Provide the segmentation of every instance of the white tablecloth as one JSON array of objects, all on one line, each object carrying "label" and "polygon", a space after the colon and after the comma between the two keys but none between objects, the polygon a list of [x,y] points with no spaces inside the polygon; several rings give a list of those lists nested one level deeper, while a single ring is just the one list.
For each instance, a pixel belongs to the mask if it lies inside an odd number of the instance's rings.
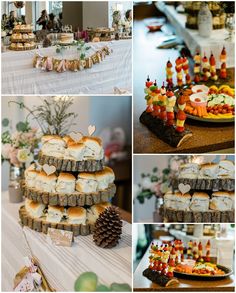
[{"label": "white tablecloth", "polygon": [[[55,52],[55,47],[37,49],[30,51],[8,51],[2,54],[2,94],[47,94],[51,95],[56,94],[114,94],[114,87],[124,90],[131,93],[132,89],[132,40],[120,40],[120,41],[89,43],[91,48],[88,52],[89,55],[106,45],[113,49],[113,53],[107,56],[104,61],[99,64],[95,64],[91,69],[87,69],[83,71],[74,72],[68,71],[63,73],[51,72],[46,72],[36,68],[33,68],[32,64],[34,52],[39,52],[43,55],[55,56],[56,58],[61,56]],[[77,56],[73,47],[73,59]],[[68,56],[69,49],[65,51],[64,56]]]},{"label": "white tablecloth", "polygon": [[235,67],[235,46],[234,42],[224,40],[228,37],[228,33],[226,29],[213,30],[211,36],[208,38],[204,38],[199,35],[198,30],[187,29],[185,28],[186,18],[186,14],[177,13],[173,6],[168,5],[164,5],[164,2],[157,1],[157,6],[166,16],[174,27],[178,35],[183,39],[190,51],[192,55],[195,55],[197,49],[199,50],[201,55],[205,54],[209,58],[212,51],[217,61],[217,68],[221,67],[220,66],[219,57],[222,50],[223,46],[225,46],[227,54],[227,67]]},{"label": "white tablecloth", "polygon": [[[25,226],[24,230],[27,240],[33,254],[40,261],[40,265],[51,286],[58,291],[73,291],[73,286],[76,279],[82,272],[89,271],[95,272],[98,276],[101,283],[108,285],[114,282],[132,284],[131,259],[131,225],[124,221],[123,228],[123,233],[119,245],[112,249],[103,249],[95,245],[92,240],[92,235],[77,237],[77,243],[73,243],[72,247],[58,247],[48,243],[44,234],[33,231]],[[22,229],[18,221],[18,209],[23,204],[12,204],[8,202],[8,192],[2,193],[2,291],[12,291],[13,281],[14,276],[20,269],[24,265],[23,261],[23,257],[29,255],[29,250],[26,244]]]}]

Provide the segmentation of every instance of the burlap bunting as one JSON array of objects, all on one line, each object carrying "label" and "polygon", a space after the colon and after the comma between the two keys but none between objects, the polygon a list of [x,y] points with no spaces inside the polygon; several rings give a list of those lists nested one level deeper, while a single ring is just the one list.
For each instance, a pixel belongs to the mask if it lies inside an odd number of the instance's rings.
[{"label": "burlap bunting", "polygon": [[106,46],[96,52],[90,56],[85,58],[86,59],[74,59],[70,60],[64,59],[58,59],[53,57],[43,56],[36,54],[33,60],[33,67],[43,69],[41,70],[48,71],[55,71],[59,73],[67,71],[71,71],[75,72],[80,71],[84,69],[92,68],[93,64],[100,63],[105,59],[106,55],[110,55],[112,51],[109,47]]}]

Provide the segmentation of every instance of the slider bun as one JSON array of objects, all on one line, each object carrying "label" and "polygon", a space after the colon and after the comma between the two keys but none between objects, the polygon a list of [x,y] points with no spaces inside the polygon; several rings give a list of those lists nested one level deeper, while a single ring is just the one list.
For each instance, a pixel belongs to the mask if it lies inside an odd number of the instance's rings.
[{"label": "slider bun", "polygon": [[60,206],[50,206],[49,204],[48,209],[48,211],[56,212],[60,213],[64,213],[64,207]]},{"label": "slider bun", "polygon": [[38,176],[39,178],[40,176],[40,180],[47,181],[52,181],[57,179],[57,176],[54,174],[47,175],[45,172],[40,172]]},{"label": "slider bun", "polygon": [[71,207],[67,209],[67,214],[69,218],[85,218],[86,216],[86,209],[82,207]]},{"label": "slider bun", "polygon": [[72,142],[68,142],[67,147],[68,149],[75,150],[79,150],[77,151],[82,150],[83,150],[84,146],[84,144],[82,143],[75,143],[73,140]]},{"label": "slider bun", "polygon": [[222,160],[219,162],[219,166],[225,169],[229,170],[229,169],[233,171],[234,171],[234,167],[235,165],[233,161],[227,160]]},{"label": "slider bun", "polygon": [[84,136],[82,140],[84,144],[88,145],[90,144],[94,144],[100,146],[102,146],[102,141],[99,137],[85,136]]},{"label": "slider bun", "polygon": [[75,181],[76,179],[74,175],[73,174],[61,172],[58,177],[58,180],[69,181]]},{"label": "slider bun", "polygon": [[68,135],[67,135],[62,138],[68,146],[69,143],[75,143],[73,139]]},{"label": "slider bun", "polygon": [[96,180],[96,178],[95,174],[91,173],[82,172],[78,174],[78,179],[95,180]]},{"label": "slider bun", "polygon": [[104,212],[106,208],[111,206],[111,203],[107,202],[103,202],[103,203],[96,204],[90,207],[90,208],[92,212],[95,216],[99,216],[102,212]]},{"label": "slider bun", "polygon": [[164,199],[174,199],[175,194],[170,191],[169,191],[164,195]]},{"label": "slider bun", "polygon": [[185,164],[181,164],[179,168],[182,169],[189,168],[190,167],[194,167],[198,169],[199,169],[199,165],[196,163],[187,163]]},{"label": "slider bun", "polygon": [[233,195],[234,197],[234,192],[221,191],[217,191],[212,193],[212,197],[230,197],[230,199]]},{"label": "slider bun", "polygon": [[112,169],[106,166],[105,166],[103,170],[101,171],[99,171],[95,173],[97,178],[100,178],[104,176],[110,175],[114,176],[114,173]]},{"label": "slider bun", "polygon": [[25,172],[25,176],[33,177],[37,177],[35,176],[39,175],[40,171],[36,170],[30,170],[26,169]]},{"label": "slider bun", "polygon": [[202,198],[209,199],[209,195],[207,193],[201,192],[194,192],[193,196],[191,197],[194,198]]},{"label": "slider bun", "polygon": [[180,198],[187,198],[185,199],[191,198],[191,195],[189,193],[183,194],[180,192],[176,192],[175,195],[175,197]]},{"label": "slider bun", "polygon": [[215,163],[207,163],[199,165],[202,167],[200,168],[204,170],[207,169],[211,169],[212,168],[213,169],[217,167],[219,165]]},{"label": "slider bun", "polygon": [[32,200],[27,199],[25,203],[25,206],[31,209],[31,210],[35,210],[42,206],[45,206],[40,203],[36,202],[35,202]]},{"label": "slider bun", "polygon": [[48,142],[49,140],[56,139],[61,140],[61,137],[58,135],[43,135],[41,139],[42,143]]}]

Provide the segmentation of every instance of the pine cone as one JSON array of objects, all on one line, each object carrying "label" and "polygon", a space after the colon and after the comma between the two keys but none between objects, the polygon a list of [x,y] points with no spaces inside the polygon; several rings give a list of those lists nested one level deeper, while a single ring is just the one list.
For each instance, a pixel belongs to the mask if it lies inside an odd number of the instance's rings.
[{"label": "pine cone", "polygon": [[95,224],[95,228],[93,236],[93,239],[96,245],[100,246],[104,248],[111,248],[117,245],[119,241],[121,233],[122,233],[122,223],[119,212],[118,208],[114,206],[113,206],[106,208],[106,210],[100,214]]}]

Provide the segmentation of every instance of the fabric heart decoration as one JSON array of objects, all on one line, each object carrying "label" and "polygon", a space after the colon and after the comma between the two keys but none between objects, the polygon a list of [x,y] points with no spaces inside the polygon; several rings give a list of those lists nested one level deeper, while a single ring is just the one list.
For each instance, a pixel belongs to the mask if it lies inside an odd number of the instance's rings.
[{"label": "fabric heart decoration", "polygon": [[71,132],[69,135],[73,141],[77,142],[76,143],[81,141],[82,137],[83,139],[83,134],[79,132]]},{"label": "fabric heart decoration", "polygon": [[180,183],[178,186],[179,191],[183,194],[187,193],[191,190],[191,186],[188,184],[186,184]]},{"label": "fabric heart decoration", "polygon": [[55,173],[56,169],[56,167],[55,166],[51,166],[47,164],[44,164],[43,167],[43,169],[47,175],[48,176],[54,173]]},{"label": "fabric heart decoration", "polygon": [[93,136],[92,135],[96,130],[96,129],[95,125],[89,125],[88,130],[89,136]]}]

